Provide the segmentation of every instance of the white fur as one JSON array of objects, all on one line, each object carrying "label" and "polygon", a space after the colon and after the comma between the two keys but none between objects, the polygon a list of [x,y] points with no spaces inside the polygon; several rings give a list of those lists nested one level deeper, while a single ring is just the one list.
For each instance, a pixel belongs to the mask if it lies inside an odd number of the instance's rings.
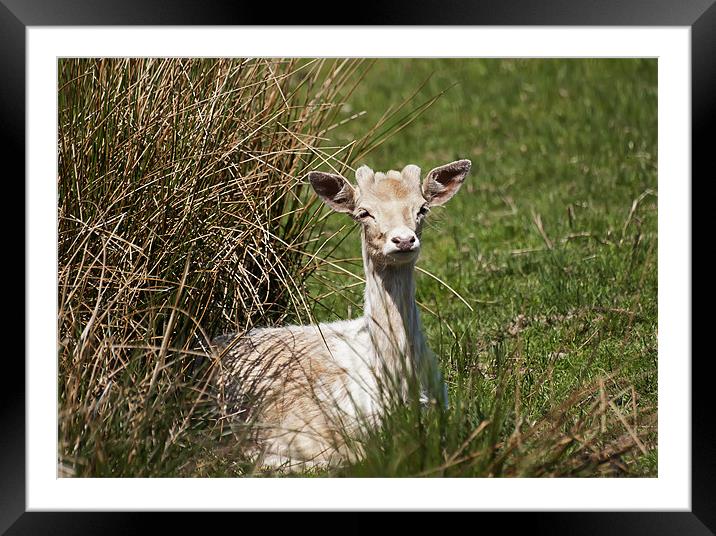
[{"label": "white fur", "polygon": [[[415,300],[414,264],[420,249],[419,230],[414,211],[424,202],[420,184],[420,168],[410,165],[400,172],[375,173],[365,165],[356,170],[357,187],[353,201],[358,204],[366,193],[381,217],[370,225],[391,225],[379,234],[364,225],[362,236],[362,250],[366,280],[363,316],[357,319],[313,325],[255,329],[224,352],[226,363],[219,376],[220,391],[225,392],[228,400],[223,406],[228,414],[247,383],[251,383],[275,393],[279,401],[259,411],[257,420],[261,430],[262,464],[293,468],[344,462],[356,454],[355,447],[348,448],[335,434],[344,430],[352,438],[359,437],[363,427],[375,425],[384,413],[388,401],[409,401],[413,379],[421,386],[419,397],[422,402],[433,400],[447,404],[446,391],[434,353],[427,346]],[[408,187],[409,194],[387,199],[375,195],[374,186],[383,181],[392,181],[400,181]],[[390,239],[395,236],[416,238],[412,252],[400,253]],[[327,198],[326,202],[335,206],[335,198]],[[283,392],[291,392],[290,398],[281,398]],[[299,387],[297,395],[291,389]]]}]

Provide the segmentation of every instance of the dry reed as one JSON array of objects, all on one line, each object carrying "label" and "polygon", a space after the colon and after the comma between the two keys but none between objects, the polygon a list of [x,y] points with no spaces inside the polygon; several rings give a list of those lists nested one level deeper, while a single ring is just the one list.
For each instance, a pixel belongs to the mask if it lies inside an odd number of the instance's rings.
[{"label": "dry reed", "polygon": [[307,170],[322,167],[344,173],[350,162],[351,146],[333,146],[327,134],[340,109],[341,100],[361,78],[367,64],[358,60],[198,59],[60,59],[58,66],[58,252],[59,466],[61,475],[172,475],[189,461],[180,453],[206,385],[192,373],[196,357],[204,356],[208,339],[223,332],[244,330],[255,324],[311,319],[303,284],[316,265],[307,254],[322,230],[315,217],[319,208],[300,180]]}]

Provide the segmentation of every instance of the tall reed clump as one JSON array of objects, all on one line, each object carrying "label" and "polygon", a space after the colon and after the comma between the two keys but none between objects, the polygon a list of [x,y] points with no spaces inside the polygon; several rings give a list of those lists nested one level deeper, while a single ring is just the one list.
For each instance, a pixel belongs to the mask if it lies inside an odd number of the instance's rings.
[{"label": "tall reed clump", "polygon": [[[185,59],[60,59],[58,66],[58,312],[59,474],[83,476],[155,476],[199,473],[191,430],[207,425],[195,416],[207,383],[191,374],[195,357],[205,355],[207,339],[226,331],[242,331],[257,322],[269,324],[285,320],[306,321],[311,317],[302,285],[316,265],[307,255],[321,230],[314,217],[318,208],[300,181],[307,170],[323,166],[345,173],[351,147],[331,147],[326,133],[336,118],[341,96],[350,92],[366,65],[359,60]],[[217,462],[202,471],[230,475],[229,463]]]}]

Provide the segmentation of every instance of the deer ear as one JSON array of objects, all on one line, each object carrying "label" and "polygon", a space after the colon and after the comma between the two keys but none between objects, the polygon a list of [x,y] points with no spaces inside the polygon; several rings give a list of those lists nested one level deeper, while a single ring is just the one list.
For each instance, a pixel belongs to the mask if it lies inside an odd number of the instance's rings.
[{"label": "deer ear", "polygon": [[471,166],[471,160],[460,160],[435,168],[428,173],[423,182],[422,189],[423,195],[430,205],[442,205],[455,195],[464,181],[467,174],[470,170]]},{"label": "deer ear", "polygon": [[313,171],[308,174],[308,178],[314,190],[323,201],[330,207],[337,212],[351,213],[355,210],[356,194],[355,190],[345,178],[339,175],[329,173]]}]

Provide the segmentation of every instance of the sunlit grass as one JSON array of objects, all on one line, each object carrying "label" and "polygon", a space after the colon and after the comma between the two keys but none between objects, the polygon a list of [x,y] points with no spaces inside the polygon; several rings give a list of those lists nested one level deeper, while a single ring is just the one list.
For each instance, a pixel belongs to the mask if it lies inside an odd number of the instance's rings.
[{"label": "sunlit grass", "polygon": [[[414,162],[426,170],[457,158],[471,158],[474,168],[460,193],[443,209],[434,210],[423,236],[423,254],[418,266],[433,275],[418,274],[418,295],[429,343],[438,354],[448,383],[452,408],[439,424],[419,426],[427,417],[398,411],[384,435],[372,437],[367,462],[342,474],[459,475],[471,476],[602,475],[656,476],[657,326],[657,246],[656,61],[646,60],[390,60],[378,62],[353,101],[353,109],[368,112],[341,132],[348,139],[394,101],[429,77],[426,95],[451,88],[421,116],[419,122],[381,146],[363,161],[375,169],[397,168]],[[338,270],[315,272],[310,281],[318,289],[328,284],[337,291],[314,305],[317,317],[327,319],[359,315],[362,287]],[[349,225],[349,235],[331,257],[344,268],[360,274],[359,234]],[[331,230],[347,223],[338,216],[330,216]],[[439,281],[447,283],[469,303],[469,308]],[[505,457],[497,467],[488,460]]]}]

